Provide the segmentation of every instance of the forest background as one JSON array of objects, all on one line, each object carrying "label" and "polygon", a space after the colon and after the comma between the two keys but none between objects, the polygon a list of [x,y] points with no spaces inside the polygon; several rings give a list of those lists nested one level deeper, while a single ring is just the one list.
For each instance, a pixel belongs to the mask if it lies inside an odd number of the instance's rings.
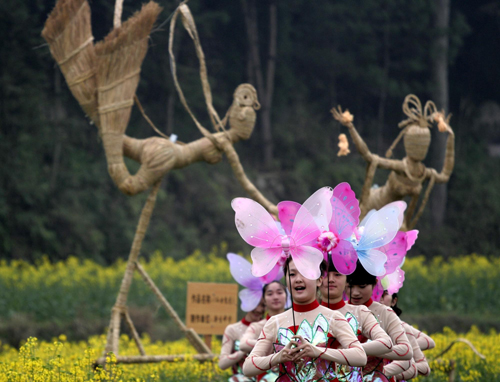
[{"label": "forest background", "polygon": [[[190,0],[189,5],[195,18],[206,58],[216,108],[222,116],[231,104],[233,91],[243,81],[256,85],[263,108],[257,112],[257,128],[249,141],[237,143],[236,148],[249,177],[272,202],[287,199],[301,202],[318,187],[348,181],[360,195],[366,165],[351,143],[351,155],[337,158],[337,136],[347,131],[332,119],[329,109],[339,104],[353,112],[355,124],[373,152],[383,155],[398,133],[397,123],[405,118],[400,109],[405,95],[415,93],[423,102],[432,98],[440,108],[452,113],[451,125],[456,134],[456,166],[445,193],[437,190],[418,226],[421,235],[410,255],[447,258],[472,253],[498,257],[500,246],[500,175],[500,75],[500,3],[489,0],[414,1],[378,0],[339,1],[273,0],[212,1]],[[108,264],[127,257],[145,195],[130,198],[120,193],[108,176],[104,152],[97,133],[75,101],[40,34],[54,0],[3,0],[0,4],[0,250],[1,258],[34,261],[45,255],[53,261],[72,255]],[[201,163],[166,175],[143,248],[145,258],[157,250],[179,260],[197,249],[207,252],[224,241],[230,251],[248,251],[235,229],[230,199],[245,195],[226,162],[213,166]],[[200,134],[181,105],[172,83],[168,53],[168,21],[178,2],[157,0],[164,8],[150,41],[137,94],[150,118],[165,134],[176,134],[184,143],[200,138]],[[203,124],[209,126],[203,98],[194,48],[186,33],[178,26],[175,47],[179,77],[188,101]],[[111,30],[114,1],[91,1],[93,34],[97,42]],[[127,135],[143,138],[156,135],[134,107]],[[442,170],[442,140],[435,127],[426,165]],[[124,20],[141,7],[139,1],[125,1]],[[375,182],[382,185],[389,174],[379,169]],[[273,25],[276,29],[276,52],[272,50]],[[394,154],[398,159],[404,155],[401,143]],[[133,172],[136,167],[133,162],[127,162]]]}]

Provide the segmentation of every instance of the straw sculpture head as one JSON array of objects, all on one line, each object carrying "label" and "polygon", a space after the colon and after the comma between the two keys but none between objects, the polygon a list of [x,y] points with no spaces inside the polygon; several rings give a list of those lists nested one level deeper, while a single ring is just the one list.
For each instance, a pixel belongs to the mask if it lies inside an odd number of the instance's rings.
[{"label": "straw sculpture head", "polygon": [[86,0],[59,0],[45,23],[42,33],[43,38],[48,42],[51,53],[59,65],[71,91],[89,118],[99,126],[97,110],[96,79],[95,75],[96,67],[96,58],[91,27],[91,17],[89,5]]},{"label": "straw sculpture head", "polygon": [[404,145],[407,156],[416,161],[421,161],[425,159],[431,142],[431,136],[430,132],[431,122],[436,111],[435,104],[431,101],[427,101],[423,110],[419,98],[412,94],[406,96],[403,105],[403,112],[409,117],[398,125],[404,129],[398,136],[388,151],[387,156],[391,156],[393,149],[397,144],[403,135],[404,138]]},{"label": "straw sculpture head", "polygon": [[245,140],[249,139],[255,126],[256,116],[255,110],[260,109],[260,104],[258,100],[256,89],[250,84],[241,84],[236,89],[233,96],[234,99],[233,104],[229,113],[229,121],[231,129],[235,131],[239,139]]}]

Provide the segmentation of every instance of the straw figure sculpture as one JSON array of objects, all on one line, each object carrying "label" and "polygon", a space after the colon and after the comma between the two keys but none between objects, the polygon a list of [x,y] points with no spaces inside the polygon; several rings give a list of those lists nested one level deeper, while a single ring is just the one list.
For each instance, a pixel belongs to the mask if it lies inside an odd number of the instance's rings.
[{"label": "straw figure sculpture", "polygon": [[[446,118],[444,111],[438,112],[433,102],[428,100],[423,109],[419,99],[414,95],[409,94],[405,99],[403,105],[403,112],[409,118],[399,123],[399,127],[403,129],[386,153],[386,157],[384,158],[372,153],[357,131],[353,123],[354,116],[347,110],[343,112],[340,106],[331,110],[334,118],[348,128],[351,137],[359,152],[368,164],[360,201],[361,219],[372,209],[379,209],[387,204],[407,197],[411,198],[408,208],[406,212],[402,229],[409,230],[414,228],[424,209],[430,194],[435,183],[447,183],[454,168],[454,133],[449,124],[450,115]],[[448,132],[444,164],[442,171],[438,173],[435,169],[426,167],[422,162],[426,157],[431,141],[430,127],[433,122],[437,122],[440,132]],[[387,169],[391,171],[385,185],[377,188],[372,187],[374,176],[377,168]],[[403,137],[406,156],[402,159],[390,159],[394,148]],[[427,187],[417,212],[417,207],[425,181],[428,181]]]},{"label": "straw figure sculpture", "polygon": [[[189,143],[173,142],[158,131],[146,115],[135,93],[140,79],[140,69],[148,48],[149,34],[161,10],[160,6],[152,1],[142,6],[142,9],[121,25],[122,0],[117,0],[115,7],[114,28],[104,40],[94,45],[90,17],[90,8],[87,0],[58,0],[45,25],[42,35],[48,43],[50,51],[60,68],[72,93],[88,117],[97,127],[103,143],[110,176],[120,191],[128,195],[136,195],[151,188],[151,190],[141,213],[129,256],[125,273],[111,316],[105,353],[112,351],[117,357],[117,362],[145,362],[172,361],[183,356],[146,356],[138,334],[127,311],[127,299],[134,271],[138,271],[144,280],[199,353],[194,359],[205,360],[214,357],[209,348],[192,329],[188,329],[138,262],[138,258],[154,207],[162,178],[171,170],[183,168],[194,162],[204,161],[211,164],[219,163],[225,153],[238,181],[251,197],[277,216],[277,207],[264,197],[246,176],[233,144],[241,140],[249,139],[255,126],[256,112],[260,107],[255,89],[251,84],[240,84],[234,92],[233,102],[222,121],[213,107],[204,58],[194,22],[188,7],[182,2],[172,17],[169,48],[176,88],[183,104],[204,137]],[[212,134],[198,122],[187,105],[175,73],[175,60],[171,47],[175,22],[179,14],[184,26],[193,40],[200,63],[200,74],[208,111],[216,132]],[[135,139],[125,134],[134,101],[148,122],[162,137]],[[141,354],[136,357],[119,356],[118,344],[121,318],[125,320]],[[131,175],[124,162],[124,155],[140,163],[140,167],[136,174]],[[101,357],[97,362],[104,363],[106,357]]]}]

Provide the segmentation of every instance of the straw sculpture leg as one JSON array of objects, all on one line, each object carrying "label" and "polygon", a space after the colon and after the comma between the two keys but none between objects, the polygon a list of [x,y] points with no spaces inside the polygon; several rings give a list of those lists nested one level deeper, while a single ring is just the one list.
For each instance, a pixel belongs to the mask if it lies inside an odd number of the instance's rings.
[{"label": "straw sculpture leg", "polygon": [[157,197],[157,195],[161,182],[158,182],[153,188],[150,193],[142,210],[127,263],[125,272],[115,304],[113,308],[110,323],[108,330],[107,342],[105,352],[112,352],[118,356],[118,346],[121,316],[125,313],[128,295],[135,268],[135,264],[138,258],[146,230],[147,230]]},{"label": "straw sculpture leg", "polygon": [[127,307],[127,300],[134,271],[138,270],[147,285],[149,286],[165,308],[168,314],[174,319],[180,330],[186,333],[186,336],[195,349],[200,353],[212,354],[210,350],[196,333],[191,329],[187,328],[150,277],[137,261],[139,256],[144,237],[149,225],[150,220],[155,204],[159,188],[161,182],[157,182],[151,191],[142,210],[127,264],[125,272],[115,304],[112,311],[105,350],[105,354],[112,351],[115,355],[119,355],[119,339],[121,318],[124,318],[131,331],[132,335],[142,356],[145,352],[137,332],[129,315]]}]

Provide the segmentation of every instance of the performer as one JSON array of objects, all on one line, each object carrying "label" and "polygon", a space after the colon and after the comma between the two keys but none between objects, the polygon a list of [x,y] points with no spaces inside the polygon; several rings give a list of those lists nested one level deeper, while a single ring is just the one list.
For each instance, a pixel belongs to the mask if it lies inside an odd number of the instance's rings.
[{"label": "performer", "polygon": [[[219,359],[219,366],[222,370],[232,367],[233,372],[236,376],[241,373],[241,368],[247,354],[248,353],[239,349],[240,338],[252,322],[256,322],[262,319],[262,317],[265,311],[265,304],[263,298],[252,311],[247,312],[242,320],[227,326],[224,332],[222,343],[221,352]],[[242,379],[237,378],[235,379],[230,379],[230,381],[237,381]]]},{"label": "performer", "polygon": [[[335,378],[335,363],[352,366],[363,366],[366,362],[366,355],[361,345],[344,317],[339,313],[320,305],[316,299],[317,288],[322,284],[322,276],[315,280],[304,277],[298,270],[293,259],[289,257],[285,260],[284,269],[287,286],[291,294],[293,303],[292,309],[272,317],[266,323],[255,346],[243,365],[243,371],[246,376],[255,376],[276,366],[280,365],[280,375],[293,381],[326,380],[331,380]],[[343,349],[327,349],[327,336],[328,332],[338,340]],[[326,269],[326,264],[322,263],[322,274]]]},{"label": "performer", "polygon": [[[364,374],[368,374],[377,369],[389,378],[404,371],[411,367],[411,361],[413,354],[411,346],[401,322],[392,309],[371,299],[373,289],[377,282],[376,277],[367,272],[358,260],[354,273],[347,276],[347,285],[346,292],[350,299],[349,303],[356,305],[365,305],[376,317],[382,327],[392,340],[393,346],[391,351],[379,357],[370,357],[367,366],[363,369]],[[386,370],[386,366],[390,360],[402,360],[407,361],[404,365],[402,370],[397,371],[390,369]]]},{"label": "performer", "polygon": [[[412,327],[416,338],[420,348],[423,351],[435,348],[435,343],[433,339],[429,336],[423,332],[414,327]],[[384,305],[389,306],[393,309],[398,316],[401,316],[402,310],[397,306],[398,298],[398,294],[396,293],[390,294],[386,291],[384,291],[381,301]]]},{"label": "performer", "polygon": [[265,319],[252,323],[245,332],[240,341],[240,350],[250,353],[257,342],[258,338],[268,319],[276,315],[284,312],[287,298],[286,287],[278,281],[274,281],[265,285],[263,289],[264,300],[267,311],[267,316]]},{"label": "performer", "polygon": [[[406,380],[414,378],[420,375],[428,377],[431,371],[428,363],[418,343],[417,338],[418,333],[422,333],[404,321],[401,321],[406,333],[406,334],[412,345],[413,353],[412,367],[411,368],[396,376],[398,380]],[[392,296],[385,290],[380,301],[386,306],[390,306],[399,317],[402,313],[402,310],[397,305],[397,293],[394,293]],[[395,361],[386,367],[389,369],[396,371],[399,366],[399,361]],[[425,345],[427,345],[428,341],[425,341]],[[435,342],[431,339],[432,342]]]},{"label": "performer", "polygon": [[262,288],[265,283],[266,279],[262,280],[251,275],[251,264],[241,256],[228,252],[227,257],[229,261],[231,274],[236,281],[247,288],[240,291],[239,296],[241,303],[241,308],[246,314],[242,320],[236,323],[228,325],[224,332],[219,363],[219,367],[222,369],[232,368],[234,375],[229,380],[233,382],[240,381],[251,381],[243,375],[241,368],[247,353],[240,349],[240,340],[242,336],[251,323],[260,321],[265,311],[265,303],[262,294]]},{"label": "performer", "polygon": [[[392,349],[392,342],[388,334],[383,330],[373,314],[368,308],[363,305],[358,306],[344,303],[343,296],[346,284],[346,275],[339,273],[330,261],[327,277],[324,277],[320,287],[321,297],[321,305],[337,311],[345,316],[358,337],[367,356],[379,356],[386,353]],[[336,349],[339,345],[338,341],[330,341],[328,346]]]}]

